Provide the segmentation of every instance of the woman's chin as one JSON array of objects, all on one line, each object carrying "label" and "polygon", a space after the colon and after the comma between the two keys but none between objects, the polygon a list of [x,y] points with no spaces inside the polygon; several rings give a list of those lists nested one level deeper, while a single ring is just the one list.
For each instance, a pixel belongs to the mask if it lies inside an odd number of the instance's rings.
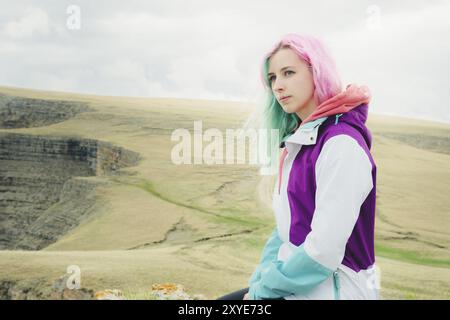
[{"label": "woman's chin", "polygon": [[296,112],[290,108],[286,106],[284,106],[282,107],[285,112],[289,114]]}]

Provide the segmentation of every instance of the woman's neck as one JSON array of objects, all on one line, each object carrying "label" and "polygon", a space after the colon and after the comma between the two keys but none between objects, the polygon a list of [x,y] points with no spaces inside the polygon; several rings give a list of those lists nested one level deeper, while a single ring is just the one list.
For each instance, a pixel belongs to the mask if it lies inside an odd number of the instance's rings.
[{"label": "woman's neck", "polygon": [[312,98],[307,102],[308,103],[304,106],[296,113],[303,122],[306,119],[316,110],[317,106],[316,102],[314,101],[314,97],[310,97]]}]

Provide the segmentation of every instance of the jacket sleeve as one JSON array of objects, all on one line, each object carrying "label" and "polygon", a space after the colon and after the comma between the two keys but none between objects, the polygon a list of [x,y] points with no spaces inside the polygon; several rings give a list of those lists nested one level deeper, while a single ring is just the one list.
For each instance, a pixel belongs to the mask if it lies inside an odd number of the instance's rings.
[{"label": "jacket sleeve", "polygon": [[277,260],[278,251],[280,246],[282,242],[278,235],[277,227],[276,226],[266,242],[260,260],[259,264],[254,272],[248,282],[249,288],[256,282],[260,280],[261,271],[265,269],[271,262]]},{"label": "jacket sleeve", "polygon": [[358,218],[361,206],[373,187],[371,171],[372,165],[367,155],[355,139],[347,135],[339,135],[329,139],[324,145],[316,163],[315,171],[316,175],[316,184],[315,209],[311,225],[311,230],[303,244],[295,248],[287,260],[283,261],[273,261],[261,273],[260,279],[249,288],[249,299],[266,299],[283,297],[293,294],[305,294],[325,280],[336,270],[343,260],[346,245]]}]

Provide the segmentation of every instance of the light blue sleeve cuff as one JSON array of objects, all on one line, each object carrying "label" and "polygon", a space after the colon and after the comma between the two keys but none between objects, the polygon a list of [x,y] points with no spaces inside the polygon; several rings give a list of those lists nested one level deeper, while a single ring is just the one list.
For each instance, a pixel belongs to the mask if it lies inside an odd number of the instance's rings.
[{"label": "light blue sleeve cuff", "polygon": [[254,272],[248,282],[248,286],[251,287],[253,283],[259,281],[261,276],[261,271],[267,267],[271,262],[277,260],[278,251],[282,243],[282,241],[279,237],[277,228],[275,228],[267,240],[263,250],[259,264]]},{"label": "light blue sleeve cuff", "polygon": [[268,267],[261,271],[260,280],[251,285],[249,291],[249,296],[251,300],[278,298],[288,296],[294,294],[305,294],[332,275],[333,271],[327,268],[310,257],[305,251],[303,245],[297,247],[290,257],[284,262],[276,260],[270,263]]},{"label": "light blue sleeve cuff", "polygon": [[248,299],[251,300],[259,300],[259,299],[256,295],[255,288],[256,290],[256,283],[252,285],[249,288],[248,295]]}]

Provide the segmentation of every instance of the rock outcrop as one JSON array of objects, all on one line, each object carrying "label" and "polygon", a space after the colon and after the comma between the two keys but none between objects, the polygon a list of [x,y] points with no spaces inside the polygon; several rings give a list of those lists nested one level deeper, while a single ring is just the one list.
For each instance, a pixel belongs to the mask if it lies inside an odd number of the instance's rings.
[{"label": "rock outcrop", "polygon": [[110,144],[94,140],[30,135],[0,132],[0,249],[14,249],[37,250],[46,246],[75,226],[87,215],[95,200],[93,191],[97,183],[80,177],[116,174],[120,168],[133,165],[138,161],[138,154]]},{"label": "rock outcrop", "polygon": [[[77,225],[90,213],[90,209],[95,201],[95,188],[98,183],[81,177],[118,174],[118,169],[136,164],[139,158],[138,154],[129,150],[96,140],[71,137],[41,136],[8,132],[4,129],[0,134],[0,249],[15,249],[38,250],[48,245]],[[45,100],[17,97],[0,94],[0,128],[18,128],[43,126],[67,120],[81,112],[91,111],[88,106],[79,102],[54,100]]]},{"label": "rock outcrop", "polygon": [[48,100],[19,97],[2,94],[0,94],[0,128],[5,128],[9,129],[14,128],[24,128],[45,126],[67,120],[79,113],[89,111],[91,110],[86,103],[61,100]]},{"label": "rock outcrop", "polygon": [[94,299],[94,290],[84,288],[76,289],[69,289],[66,284],[68,279],[67,275],[61,277],[53,282],[52,284],[43,279],[30,279],[18,281],[6,280],[0,280],[0,300],[90,300]]}]

